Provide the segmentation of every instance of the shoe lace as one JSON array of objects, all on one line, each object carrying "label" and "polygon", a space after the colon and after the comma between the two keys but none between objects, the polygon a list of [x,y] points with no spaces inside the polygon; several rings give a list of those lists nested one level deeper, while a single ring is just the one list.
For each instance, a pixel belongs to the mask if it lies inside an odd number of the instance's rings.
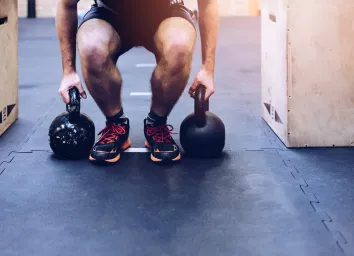
[{"label": "shoe lace", "polygon": [[173,129],[174,129],[172,125],[166,124],[158,126],[148,126],[147,129],[147,135],[152,137],[153,140],[157,142],[160,142],[173,143],[173,140],[171,134],[175,134],[177,133],[172,133]]},{"label": "shoe lace", "polygon": [[97,134],[100,135],[102,135],[99,140],[98,142],[99,144],[112,143],[116,141],[119,137],[119,135],[122,135],[126,133],[126,130],[124,126],[113,123],[111,124],[107,124],[105,128]]}]

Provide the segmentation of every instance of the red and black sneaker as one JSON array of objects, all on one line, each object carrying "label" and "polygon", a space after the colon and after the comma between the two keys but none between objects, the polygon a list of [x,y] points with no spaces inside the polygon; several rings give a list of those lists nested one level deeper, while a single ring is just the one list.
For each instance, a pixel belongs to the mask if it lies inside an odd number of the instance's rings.
[{"label": "red and black sneaker", "polygon": [[171,162],[180,160],[181,158],[180,150],[178,146],[175,142],[171,135],[173,130],[173,126],[166,124],[158,125],[154,124],[150,124],[146,118],[144,121],[144,132],[146,140],[144,145],[152,151],[150,157],[153,162]]},{"label": "red and black sneaker", "polygon": [[129,120],[126,118],[119,123],[110,123],[106,122],[106,127],[97,135],[102,135],[93,147],[90,154],[89,160],[93,162],[104,163],[104,162],[109,163],[113,163],[117,162],[120,158],[120,153],[126,149],[130,147],[129,130]]}]

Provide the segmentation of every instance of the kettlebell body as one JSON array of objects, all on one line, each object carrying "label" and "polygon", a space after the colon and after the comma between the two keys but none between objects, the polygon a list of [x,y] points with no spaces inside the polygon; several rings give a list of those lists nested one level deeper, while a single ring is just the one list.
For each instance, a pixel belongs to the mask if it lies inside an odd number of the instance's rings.
[{"label": "kettlebell body", "polygon": [[181,145],[184,150],[185,154],[193,157],[206,158],[211,158],[220,156],[225,145],[225,126],[221,119],[215,114],[209,111],[209,102],[205,100],[205,87],[202,85],[198,85],[195,96],[194,109],[194,113],[189,114],[182,122],[180,128],[180,139]]},{"label": "kettlebell body", "polygon": [[221,119],[218,116],[208,111],[204,113],[206,118],[205,125],[201,127],[197,125],[197,119],[195,114],[193,113],[189,115],[185,118],[181,124],[180,131],[180,141],[183,148],[187,155],[195,157],[205,158],[209,158],[216,157],[220,155],[225,145],[225,127]]},{"label": "kettlebell body", "polygon": [[68,159],[77,159],[88,156],[89,153],[95,141],[95,127],[93,122],[86,114],[80,113],[79,97],[79,93],[76,88],[69,92],[71,100],[67,107],[67,111],[57,116],[52,122],[49,128],[49,143],[52,150],[55,155],[61,158]]}]

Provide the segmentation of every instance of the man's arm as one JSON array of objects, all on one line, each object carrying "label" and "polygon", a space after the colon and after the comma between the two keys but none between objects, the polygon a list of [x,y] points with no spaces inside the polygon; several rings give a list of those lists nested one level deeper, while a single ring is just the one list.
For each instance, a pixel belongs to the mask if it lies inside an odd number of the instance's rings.
[{"label": "man's arm", "polygon": [[76,67],[75,63],[76,59],[76,36],[78,23],[77,10],[77,4],[80,0],[59,0],[57,8],[56,19],[56,27],[59,40],[62,59],[63,73],[68,74],[76,72]]},{"label": "man's arm", "polygon": [[63,75],[59,90],[59,94],[62,98],[65,103],[68,104],[70,100],[69,97],[69,92],[70,88],[76,87],[79,91],[82,98],[87,98],[86,93],[82,86],[80,78],[76,71],[76,38],[78,22],[77,11],[77,4],[80,0],[59,0],[57,7],[56,20],[56,24],[57,32],[59,40],[62,59]]},{"label": "man's arm", "polygon": [[214,83],[215,55],[218,33],[219,25],[219,21],[218,4],[217,0],[198,0],[199,17],[199,26],[201,38],[202,52],[202,67],[196,76],[195,80],[189,90],[189,93],[193,99],[194,98],[196,89],[199,84],[204,85],[206,89],[205,98],[207,99],[215,92]]},{"label": "man's arm", "polygon": [[199,25],[201,38],[202,52],[202,59],[203,67],[207,72],[211,72],[213,74],[215,66],[215,56],[219,25],[218,0],[198,0],[199,17]]}]

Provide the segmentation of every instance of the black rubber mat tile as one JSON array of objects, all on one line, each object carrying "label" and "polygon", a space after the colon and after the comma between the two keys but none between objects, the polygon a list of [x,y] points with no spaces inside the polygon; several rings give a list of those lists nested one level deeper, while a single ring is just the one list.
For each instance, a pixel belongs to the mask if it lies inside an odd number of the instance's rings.
[{"label": "black rubber mat tile", "polygon": [[5,170],[0,177],[0,200],[3,211],[0,211],[0,224],[2,228],[2,237],[0,244],[2,255],[116,255],[117,251],[122,255],[301,255],[337,255],[341,254],[330,232],[327,231],[295,182],[284,162],[277,152],[276,151],[251,152],[239,151],[228,154],[222,159],[205,160],[185,159],[179,164],[168,166],[161,166],[151,163],[147,154],[124,154],[120,162],[113,166],[94,166],[85,161],[76,161],[68,162],[56,160],[50,153],[38,152],[30,154],[17,154],[11,164],[5,165]]},{"label": "black rubber mat tile", "polygon": [[17,148],[17,144],[11,143],[6,143],[8,144],[2,143],[4,144],[0,145],[0,163],[2,160],[3,159],[7,158],[11,151],[15,151]]},{"label": "black rubber mat tile", "polygon": [[354,160],[353,156],[354,151],[350,149],[304,149],[302,150],[297,150],[279,151],[286,160],[290,160],[290,164],[299,171],[296,174],[299,178],[304,179],[308,185],[302,189],[307,193],[314,193],[319,202],[313,205],[319,211],[326,212],[333,221],[327,224],[328,228],[336,234],[339,243],[345,248],[347,252],[354,254],[354,173]]}]

